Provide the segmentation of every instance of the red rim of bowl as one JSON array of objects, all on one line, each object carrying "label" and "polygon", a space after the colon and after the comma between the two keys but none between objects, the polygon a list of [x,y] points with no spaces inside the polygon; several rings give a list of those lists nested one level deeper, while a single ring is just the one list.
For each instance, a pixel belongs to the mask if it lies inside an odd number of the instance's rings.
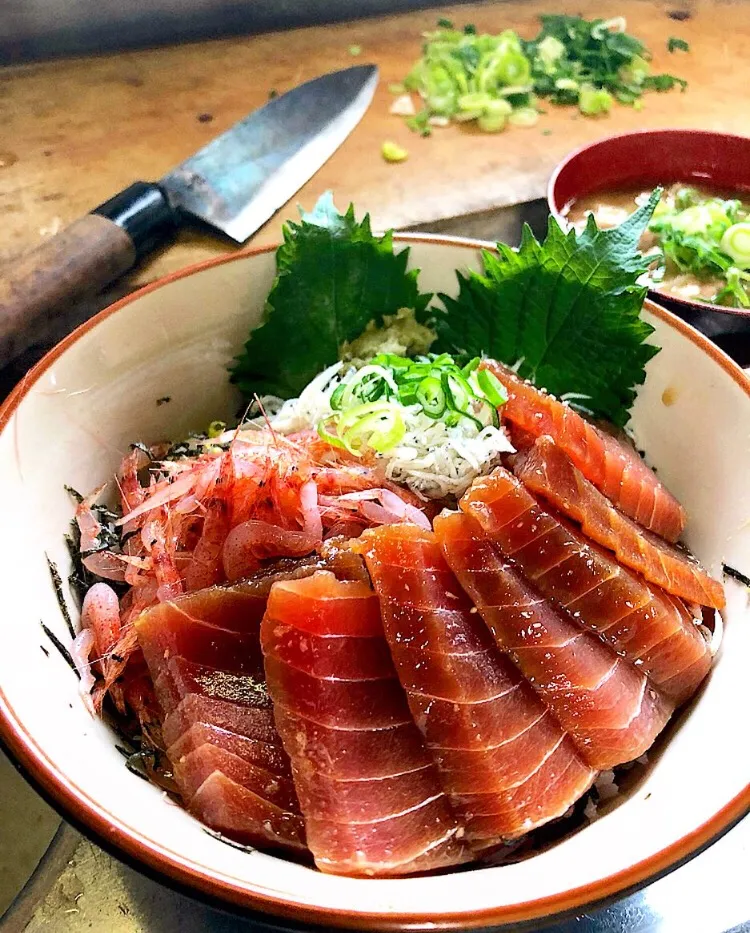
[{"label": "red rim of bowl", "polygon": [[[669,846],[629,868],[592,883],[559,894],[517,904],[479,910],[434,914],[353,913],[343,909],[310,907],[295,902],[212,873],[182,854],[168,849],[136,831],[106,811],[65,776],[18,720],[0,685],[0,740],[41,792],[63,813],[107,849],[172,885],[216,902],[326,928],[394,931],[474,929],[565,915],[624,895],[678,867],[715,841],[750,811],[750,784],[709,820]],[[139,289],[95,315],[62,340],[32,368],[0,406],[0,431],[4,430],[22,400],[51,365],[93,327],[132,302],[176,280],[211,267],[276,250],[276,245],[245,250],[195,264]],[[649,300],[647,310],[684,335],[712,358],[750,398],[750,378],[722,351],[678,317]],[[415,234],[395,235],[396,242],[459,246],[473,250],[490,244],[468,239]]]},{"label": "red rim of bowl", "polygon": [[[640,130],[617,134],[583,145],[566,156],[554,169],[547,186],[547,201],[550,212],[559,222],[564,222],[565,218],[562,212],[570,199],[563,202],[559,195],[559,189],[573,166],[588,155],[617,149],[621,146],[643,140],[644,144],[657,138],[674,140],[679,138],[728,143],[733,146],[743,146],[750,153],[750,137],[699,129],[664,128],[652,130]],[[750,321],[750,309],[734,308],[721,305],[713,305],[681,297],[655,287],[649,287],[649,294],[653,297],[689,309],[695,315],[729,315]],[[654,177],[646,172],[641,176],[633,171],[628,178],[620,178],[619,183],[654,185],[661,183],[695,180],[712,183],[709,171],[693,175],[687,169],[683,171],[666,172],[667,177]],[[618,185],[618,178],[613,178],[602,185],[598,184],[577,192],[579,196]],[[744,187],[750,188],[750,172]],[[718,187],[733,187],[724,185]]]}]

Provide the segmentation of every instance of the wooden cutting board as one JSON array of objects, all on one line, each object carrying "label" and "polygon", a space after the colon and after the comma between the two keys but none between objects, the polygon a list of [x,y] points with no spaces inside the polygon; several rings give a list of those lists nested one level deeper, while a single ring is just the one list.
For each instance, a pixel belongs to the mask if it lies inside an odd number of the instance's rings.
[{"label": "wooden cutting board", "polygon": [[[319,74],[361,62],[378,63],[382,81],[369,112],[344,145],[301,191],[296,200],[308,209],[323,190],[333,189],[339,206],[352,200],[361,211],[370,210],[375,227],[406,228],[542,197],[550,171],[567,152],[593,139],[641,127],[698,127],[750,133],[750,3],[739,0],[578,0],[575,4],[545,0],[513,0],[509,2],[477,3],[329,26],[98,57],[23,66],[0,71],[0,258],[9,257],[39,241],[137,179],[155,179],[265,100],[272,89],[281,92]],[[616,105],[609,117],[585,118],[571,108],[549,107],[536,126],[488,136],[468,127],[437,128],[429,139],[419,138],[388,112],[392,99],[387,86],[403,78],[420,49],[420,34],[442,16],[494,33],[510,27],[529,37],[536,32],[538,13],[566,10],[590,17],[626,15],[628,28],[653,50],[653,67],[687,78],[690,86],[686,93],[648,94],[641,112]],[[177,242],[142,266],[123,287],[127,288],[234,247],[199,231],[183,231]],[[386,164],[379,151],[386,138],[405,146],[411,155],[403,164]],[[278,240],[282,217],[297,213],[292,202],[253,239],[258,244]],[[671,35],[687,39],[692,51],[669,54],[665,44]],[[361,54],[354,58],[350,46],[360,46]]]}]

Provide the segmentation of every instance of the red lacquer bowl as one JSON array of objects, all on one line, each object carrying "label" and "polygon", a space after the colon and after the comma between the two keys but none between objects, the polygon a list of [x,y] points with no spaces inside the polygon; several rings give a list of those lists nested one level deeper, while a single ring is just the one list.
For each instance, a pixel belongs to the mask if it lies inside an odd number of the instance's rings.
[{"label": "red lacquer bowl", "polygon": [[[570,154],[558,165],[550,179],[547,193],[550,212],[561,220],[566,206],[576,199],[598,191],[642,185],[646,187],[683,181],[750,193],[750,138],[701,130],[665,129],[640,131],[613,136],[583,147]],[[750,310],[720,307],[676,296],[652,287],[651,296],[707,335],[744,366],[750,364]]]}]

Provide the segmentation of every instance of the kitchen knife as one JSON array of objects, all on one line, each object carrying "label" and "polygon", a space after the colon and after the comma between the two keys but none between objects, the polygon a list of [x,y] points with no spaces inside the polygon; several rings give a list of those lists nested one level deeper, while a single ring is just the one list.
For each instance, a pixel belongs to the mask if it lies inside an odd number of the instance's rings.
[{"label": "kitchen knife", "polygon": [[24,256],[0,269],[0,367],[45,337],[46,323],[66,305],[96,293],[130,269],[136,262],[172,235],[185,217],[195,218],[219,230],[238,243],[243,243],[267,220],[327,161],[361,119],[372,99],[379,75],[375,65],[361,65],[319,77],[275,98],[239,122],[155,183],[136,182]]}]

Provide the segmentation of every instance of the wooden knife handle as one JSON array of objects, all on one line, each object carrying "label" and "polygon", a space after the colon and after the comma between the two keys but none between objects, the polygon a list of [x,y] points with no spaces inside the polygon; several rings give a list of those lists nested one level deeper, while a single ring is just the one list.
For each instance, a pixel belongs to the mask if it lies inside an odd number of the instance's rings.
[{"label": "wooden knife handle", "polygon": [[137,183],[88,215],[80,219],[27,254],[6,264],[0,271],[0,367],[12,360],[33,344],[43,342],[51,320],[77,300],[96,294],[131,268],[135,262],[175,228],[177,219],[158,186],[145,183]]}]

